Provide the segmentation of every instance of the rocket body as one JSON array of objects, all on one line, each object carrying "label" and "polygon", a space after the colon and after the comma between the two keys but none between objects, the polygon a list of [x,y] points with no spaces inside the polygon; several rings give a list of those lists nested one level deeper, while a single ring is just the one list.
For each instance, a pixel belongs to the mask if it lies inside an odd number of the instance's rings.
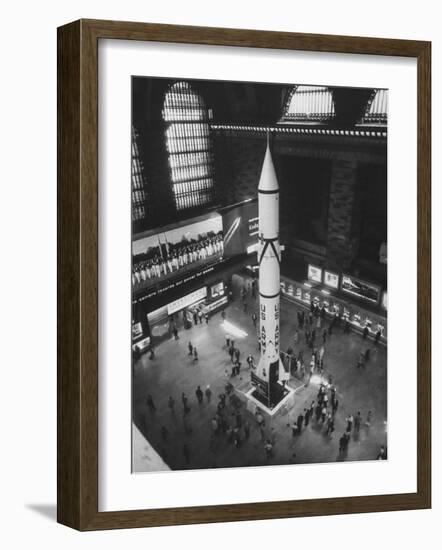
[{"label": "rocket body", "polygon": [[267,392],[271,401],[272,385],[283,379],[288,379],[280,358],[280,254],[279,231],[279,187],[269,147],[267,147],[258,188],[259,240],[258,254],[259,274],[259,311],[261,356],[257,368],[256,375],[261,383],[268,384]]}]

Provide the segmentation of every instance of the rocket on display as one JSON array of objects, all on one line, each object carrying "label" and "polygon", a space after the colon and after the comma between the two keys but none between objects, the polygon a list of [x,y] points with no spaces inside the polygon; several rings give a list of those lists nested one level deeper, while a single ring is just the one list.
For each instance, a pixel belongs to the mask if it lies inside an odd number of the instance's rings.
[{"label": "rocket on display", "polygon": [[259,240],[258,254],[259,274],[259,310],[261,355],[255,375],[252,379],[263,400],[267,401],[269,406],[279,400],[278,395],[283,390],[283,386],[280,382],[289,378],[280,358],[280,254],[279,231],[279,187],[268,142],[258,188]]}]

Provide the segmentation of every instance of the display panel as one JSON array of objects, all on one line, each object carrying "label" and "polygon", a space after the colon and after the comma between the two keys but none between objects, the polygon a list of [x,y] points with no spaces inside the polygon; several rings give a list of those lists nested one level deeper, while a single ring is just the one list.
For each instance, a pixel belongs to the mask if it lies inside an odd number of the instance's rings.
[{"label": "display panel", "polygon": [[379,299],[380,288],[377,286],[367,282],[348,275],[342,275],[341,291],[351,294],[365,300],[375,303],[377,303]]},{"label": "display panel", "polygon": [[148,288],[159,283],[163,285],[167,281],[204,265],[221,260],[223,256],[223,230],[222,217],[218,214],[212,214],[201,219],[193,220],[189,223],[181,223],[176,226],[159,229],[144,236],[136,237],[132,244],[132,284],[136,290]]},{"label": "display panel", "polygon": [[167,311],[170,316],[171,315],[176,312],[181,310],[186,307],[191,305],[207,296],[207,289],[208,288],[204,287],[173,302],[167,305]]},{"label": "display panel", "polygon": [[247,253],[256,252],[258,244],[258,213],[256,200],[247,200],[243,202],[221,210],[223,220],[224,234],[224,251],[225,257],[233,257]]},{"label": "display panel", "polygon": [[331,288],[338,289],[339,287],[339,274],[335,273],[325,270],[324,273],[324,284]]},{"label": "display panel", "polygon": [[318,283],[322,282],[322,269],[318,267],[311,264],[309,264],[308,267],[308,279]]}]

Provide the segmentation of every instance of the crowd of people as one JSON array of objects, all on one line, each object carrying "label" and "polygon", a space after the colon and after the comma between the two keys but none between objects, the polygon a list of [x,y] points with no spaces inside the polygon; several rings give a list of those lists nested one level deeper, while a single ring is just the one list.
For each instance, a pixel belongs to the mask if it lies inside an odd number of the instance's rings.
[{"label": "crowd of people", "polygon": [[[298,311],[298,327],[295,331],[290,347],[280,356],[289,366],[291,374],[306,387],[310,386],[313,375],[317,375],[318,391],[315,399],[297,409],[297,415],[288,426],[293,436],[299,438],[311,426],[329,440],[334,438],[334,432],[344,423],[342,435],[335,440],[339,460],[346,459],[352,436],[355,441],[363,428],[368,435],[373,417],[373,411],[356,410],[354,414],[340,415],[340,421],[336,422],[338,410],[343,409],[333,377],[327,368],[327,354],[328,342],[334,327],[340,327],[340,321],[332,319],[327,327],[324,326],[325,318],[320,309],[313,309],[309,312]],[[232,365],[224,370],[223,390],[215,397],[210,384],[204,383],[204,371],[201,369],[201,383],[194,388],[194,399],[182,392],[180,399],[183,407],[177,408],[174,396],[170,395],[167,404],[171,414],[176,418],[181,416],[184,433],[188,436],[193,432],[190,414],[192,399],[201,414],[205,415],[207,428],[210,432],[208,451],[215,453],[226,444],[239,449],[252,438],[261,441],[263,457],[270,461],[274,455],[277,435],[272,426],[266,426],[267,415],[258,407],[252,417],[234,391],[238,380],[243,378],[242,354],[234,338],[227,333],[222,345],[227,355],[227,362]],[[244,303],[252,306],[251,321],[256,328],[257,321],[254,300],[257,294],[256,283],[241,286],[238,297],[244,307]],[[192,465],[195,451],[189,440],[185,440],[182,449],[182,456],[186,465]],[[187,354],[193,364],[199,363],[199,355],[195,345],[187,340]],[[370,360],[370,349],[362,350],[357,362],[358,367],[365,366]],[[251,353],[245,357],[247,376],[255,367],[255,359]],[[161,436],[164,446],[169,442],[169,429],[164,423],[161,427]],[[156,407],[152,396],[148,395],[146,404],[151,414],[155,415]],[[382,445],[376,458],[384,460],[387,456],[387,447]],[[195,324],[203,325],[204,318],[196,313]],[[318,343],[314,332],[322,328],[322,338]],[[305,344],[299,333],[302,329],[305,333]],[[179,339],[176,328],[172,337]],[[226,319],[226,311],[222,310],[222,318]],[[310,359],[303,358],[307,350]]]},{"label": "crowd of people", "polygon": [[179,270],[184,267],[200,260],[205,260],[209,257],[223,252],[223,236],[221,233],[216,235],[203,238],[196,242],[188,242],[159,247],[152,257],[143,259],[133,264],[132,273],[132,283],[134,286],[148,280],[157,279]]}]

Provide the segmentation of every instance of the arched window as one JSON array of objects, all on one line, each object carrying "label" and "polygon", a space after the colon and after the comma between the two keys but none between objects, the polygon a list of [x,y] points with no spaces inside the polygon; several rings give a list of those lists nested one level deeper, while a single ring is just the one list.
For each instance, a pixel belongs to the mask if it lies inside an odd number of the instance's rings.
[{"label": "arched window", "polygon": [[388,112],[388,90],[384,89],[376,89],[373,94],[367,105],[362,121],[363,124],[387,124]]},{"label": "arched window", "polygon": [[283,121],[289,122],[308,123],[312,123],[325,122],[335,117],[335,110],[334,103],[331,91],[326,86],[297,86],[292,91],[286,104],[283,117]]},{"label": "arched window", "polygon": [[132,221],[134,221],[146,218],[145,205],[145,201],[146,201],[142,162],[139,155],[138,134],[134,126],[132,129],[132,165],[131,169],[132,181]]},{"label": "arched window", "polygon": [[212,151],[209,133],[209,116],[203,100],[200,95],[195,92],[187,82],[177,82],[166,92],[163,108],[163,118],[167,125],[166,132],[166,144],[169,155],[169,165],[173,188],[174,197],[177,210],[182,210],[199,206],[211,204],[214,198]]}]

